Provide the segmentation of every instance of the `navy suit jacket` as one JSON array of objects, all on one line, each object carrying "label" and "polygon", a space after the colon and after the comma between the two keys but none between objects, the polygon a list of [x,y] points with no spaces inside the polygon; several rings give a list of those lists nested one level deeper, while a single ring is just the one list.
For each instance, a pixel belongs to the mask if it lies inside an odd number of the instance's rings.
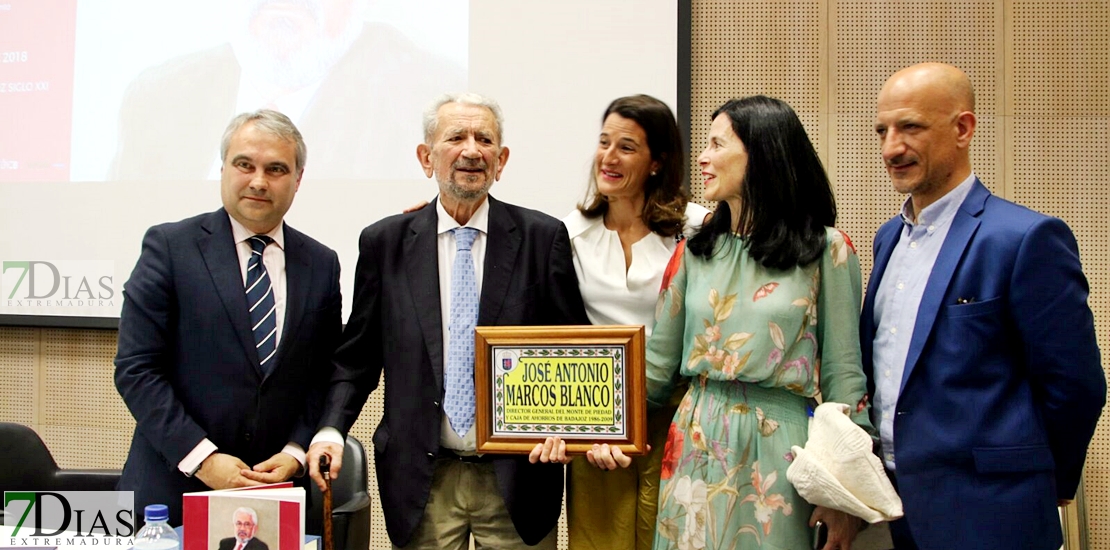
[{"label": "navy suit jacket", "polygon": [[[961,548],[970,549],[1059,548],[1062,540],[1056,500],[1075,496],[1087,449],[1105,400],[1106,386],[1076,240],[1065,223],[994,196],[977,179],[955,218],[927,282],[911,340],[894,421],[896,476],[908,526],[921,550]],[[903,226],[899,215],[880,227],[874,242],[874,265],[861,318],[861,348],[869,392],[874,392],[873,343],[877,325],[874,318],[875,295]]]},{"label": "navy suit jacket", "polygon": [[[384,369],[386,386],[384,416],[373,436],[376,471],[386,524],[391,541],[398,546],[406,546],[422,518],[430,493],[443,420],[443,347],[437,244],[437,210],[434,203],[419,211],[386,218],[362,230],[352,313],[336,355],[335,372],[322,425],[333,427],[345,434],[356,420],[370,392],[376,388]],[[563,223],[545,214],[509,205],[489,197],[489,216],[478,325],[551,325],[588,324],[572,264],[570,242]],[[527,544],[535,544],[557,526],[563,491],[563,465],[529,464],[525,456],[493,457],[499,489],[517,531]]]},{"label": "navy suit jacket", "polygon": [[144,238],[140,257],[124,289],[115,375],[116,387],[138,423],[118,489],[135,491],[136,511],[153,502],[169,505],[171,525],[181,524],[182,493],[209,489],[200,480],[184,476],[176,465],[206,437],[222,452],[235,456],[251,466],[270,458],[292,440],[307,448],[318,422],[331,371],[330,359],[342,330],[338,259],[335,252],[285,224],[286,299],[285,320],[273,369],[263,377],[251,330],[243,281],[227,212],[222,210],[149,229]]},{"label": "navy suit jacket", "polygon": [[[242,550],[268,550],[268,545],[259,539],[257,538],[251,538]],[[227,538],[221,539],[217,550],[233,550],[237,544],[238,540],[234,537],[229,537]]]}]

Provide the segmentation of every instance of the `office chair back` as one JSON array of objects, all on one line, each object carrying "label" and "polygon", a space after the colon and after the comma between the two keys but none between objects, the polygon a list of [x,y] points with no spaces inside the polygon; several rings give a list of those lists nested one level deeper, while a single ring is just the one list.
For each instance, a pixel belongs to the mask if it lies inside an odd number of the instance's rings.
[{"label": "office chair back", "polygon": [[[16,423],[0,422],[0,494],[7,491],[114,491],[120,477],[120,470],[100,469],[60,469],[45,444],[35,431],[29,427]],[[0,501],[0,520],[3,516],[3,505]]]},{"label": "office chair back", "polygon": [[[336,550],[368,550],[370,537],[370,520],[368,484],[368,461],[365,449],[359,440],[349,435],[345,443],[342,466],[338,478],[332,480],[332,501],[333,541]],[[310,483],[309,507],[306,511],[306,533],[320,535],[323,530],[323,495],[314,483]]]}]

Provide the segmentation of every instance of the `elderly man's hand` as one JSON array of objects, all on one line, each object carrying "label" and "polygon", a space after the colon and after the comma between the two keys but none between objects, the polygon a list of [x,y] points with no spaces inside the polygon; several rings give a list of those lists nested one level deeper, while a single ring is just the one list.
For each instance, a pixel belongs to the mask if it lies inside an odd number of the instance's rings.
[{"label": "elderly man's hand", "polygon": [[309,471],[310,477],[314,480],[321,491],[325,491],[327,487],[319,468],[319,460],[322,455],[328,455],[330,462],[329,470],[331,479],[337,479],[342,466],[343,446],[332,442],[318,442],[312,444],[307,452],[306,461]]},{"label": "elderly man's hand", "polygon": [[242,472],[250,468],[236,456],[220,453],[212,453],[202,463],[200,468],[194,476],[213,489],[223,489],[259,485],[263,483],[243,476]]},{"label": "elderly man's hand", "polygon": [[537,444],[529,454],[529,461],[534,464],[538,462],[545,463],[557,463],[566,464],[570,462],[571,458],[566,455],[566,445],[559,436],[554,437],[548,437],[543,444]]}]

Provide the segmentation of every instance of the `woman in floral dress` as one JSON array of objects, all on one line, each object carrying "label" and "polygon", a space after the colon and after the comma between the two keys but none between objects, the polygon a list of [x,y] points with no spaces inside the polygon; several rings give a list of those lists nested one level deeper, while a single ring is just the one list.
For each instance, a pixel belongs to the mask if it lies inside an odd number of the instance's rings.
[{"label": "woman in floral dress", "polygon": [[705,199],[720,201],[714,217],[694,237],[679,245],[665,273],[654,330],[647,349],[648,398],[653,405],[663,404],[677,375],[690,379],[690,386],[670,426],[662,467],[655,549],[803,549],[812,547],[811,520],[823,519],[831,526],[827,549],[841,548],[854,538],[858,520],[834,510],[814,508],[799,496],[786,478],[793,445],[803,446],[807,438],[807,407],[820,392],[824,400],[852,404],[854,421],[871,433],[858,340],[861,282],[858,258],[847,236],[833,227],[837,213],[830,183],[797,115],[786,103],[762,95],[728,102],[713,114],[708,146],[698,159],[705,181]]}]

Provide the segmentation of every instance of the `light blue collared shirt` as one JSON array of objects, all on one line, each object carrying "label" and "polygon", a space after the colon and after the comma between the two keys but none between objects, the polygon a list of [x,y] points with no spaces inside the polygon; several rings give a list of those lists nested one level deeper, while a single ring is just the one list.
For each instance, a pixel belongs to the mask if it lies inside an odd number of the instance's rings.
[{"label": "light blue collared shirt", "polygon": [[894,427],[895,410],[900,391],[909,349],[921,300],[931,272],[956,214],[977,177],[973,173],[954,189],[918,213],[915,221],[911,221],[912,198],[907,198],[902,209],[902,232],[875,292],[874,322],[877,328],[873,343],[873,362],[875,386],[874,408],[879,411],[879,429],[884,463],[889,470],[895,470]]}]

